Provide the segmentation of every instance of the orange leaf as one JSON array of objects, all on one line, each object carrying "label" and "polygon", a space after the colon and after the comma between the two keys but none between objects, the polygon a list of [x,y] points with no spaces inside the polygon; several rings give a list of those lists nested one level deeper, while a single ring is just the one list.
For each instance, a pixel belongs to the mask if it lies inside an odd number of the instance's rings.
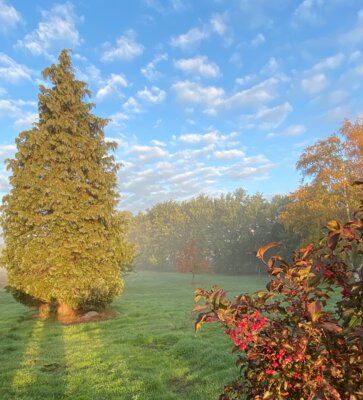
[{"label": "orange leaf", "polygon": [[259,248],[256,254],[256,257],[262,260],[265,253],[267,251],[271,248],[279,246],[282,246],[282,243],[278,242],[272,242],[267,245],[263,247]]}]

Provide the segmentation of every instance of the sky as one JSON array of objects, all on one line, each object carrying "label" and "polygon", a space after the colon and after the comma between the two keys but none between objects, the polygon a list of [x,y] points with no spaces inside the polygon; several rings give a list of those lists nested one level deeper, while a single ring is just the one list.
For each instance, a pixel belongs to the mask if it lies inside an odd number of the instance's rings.
[{"label": "sky", "polygon": [[13,157],[16,151],[15,139],[20,132],[30,128],[37,119],[37,102],[38,86],[44,82],[40,71],[56,61],[62,48],[72,49],[72,58],[77,78],[88,83],[95,104],[94,115],[111,119],[105,131],[107,140],[115,140],[119,145],[114,158],[123,165],[119,173],[120,208],[136,212],[144,210],[161,201],[186,199],[203,193],[214,196],[243,187],[250,195],[260,191],[267,199],[276,194],[288,194],[301,184],[301,176],[294,166],[304,148],[338,131],[345,117],[353,120],[363,115],[363,0],[134,0],[130,1],[84,0],[70,2],[0,0],[0,197],[10,190],[4,159]]}]

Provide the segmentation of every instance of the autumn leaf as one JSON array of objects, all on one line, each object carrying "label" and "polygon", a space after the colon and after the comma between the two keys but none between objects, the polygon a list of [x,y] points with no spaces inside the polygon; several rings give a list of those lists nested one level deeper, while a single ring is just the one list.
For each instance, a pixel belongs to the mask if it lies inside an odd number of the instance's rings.
[{"label": "autumn leaf", "polygon": [[262,260],[264,260],[263,259],[265,252],[274,247],[282,246],[282,243],[278,242],[272,242],[267,245],[263,247],[259,248],[256,254],[256,257]]}]

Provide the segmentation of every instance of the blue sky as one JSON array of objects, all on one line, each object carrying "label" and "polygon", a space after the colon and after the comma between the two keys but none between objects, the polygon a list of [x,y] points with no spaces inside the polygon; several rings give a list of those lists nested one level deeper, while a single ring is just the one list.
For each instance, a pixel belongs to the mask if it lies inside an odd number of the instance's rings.
[{"label": "blue sky", "polygon": [[295,163],[304,147],[339,130],[344,118],[354,119],[363,115],[363,2],[359,0],[139,0],[128,1],[86,0],[66,2],[0,0],[0,195],[10,190],[3,160],[15,154],[14,141],[19,132],[30,127],[36,119],[38,84],[42,83],[41,70],[55,61],[61,48],[72,48],[77,77],[87,82],[92,90],[96,115],[113,119],[106,129],[106,136],[120,143],[115,158],[124,164],[119,174],[119,186],[122,196],[121,207],[137,212],[167,199],[183,199],[203,193],[213,195],[243,187],[250,193],[261,192],[266,196],[293,191],[299,184],[301,178],[295,170]]}]

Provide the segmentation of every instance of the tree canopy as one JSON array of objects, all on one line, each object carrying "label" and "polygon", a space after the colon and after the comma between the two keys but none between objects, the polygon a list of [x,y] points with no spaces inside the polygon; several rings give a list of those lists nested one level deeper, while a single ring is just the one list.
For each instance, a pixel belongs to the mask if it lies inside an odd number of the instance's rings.
[{"label": "tree canopy", "polygon": [[359,119],[353,123],[347,120],[343,124],[338,135],[333,135],[324,140],[320,140],[304,149],[296,165],[297,170],[301,172],[303,179],[303,183],[297,190],[290,194],[288,204],[281,216],[281,220],[287,230],[293,231],[300,236],[302,244],[318,240],[321,235],[322,229],[330,219],[336,219],[341,221],[351,219],[353,210],[359,206],[360,193],[358,188],[352,184],[363,177],[363,123]]},{"label": "tree canopy", "polygon": [[[135,216],[133,220],[130,232],[130,239],[136,244],[138,256],[135,261],[136,265],[141,268],[151,268],[161,270],[183,270],[181,260],[186,259],[190,261],[194,258],[186,254],[195,252],[203,261],[203,265],[208,264],[208,269],[217,273],[230,274],[248,274],[259,273],[261,265],[255,257],[255,252],[261,244],[273,241],[283,241],[287,247],[284,251],[295,249],[298,243],[296,235],[287,233],[278,219],[280,212],[284,209],[287,199],[283,196],[275,196],[269,202],[260,194],[249,196],[243,189],[239,189],[234,192],[225,194],[215,198],[204,195],[180,202],[170,201],[159,203],[150,209]],[[208,270],[200,267],[199,272]],[[188,271],[192,271],[189,265]]]}]

